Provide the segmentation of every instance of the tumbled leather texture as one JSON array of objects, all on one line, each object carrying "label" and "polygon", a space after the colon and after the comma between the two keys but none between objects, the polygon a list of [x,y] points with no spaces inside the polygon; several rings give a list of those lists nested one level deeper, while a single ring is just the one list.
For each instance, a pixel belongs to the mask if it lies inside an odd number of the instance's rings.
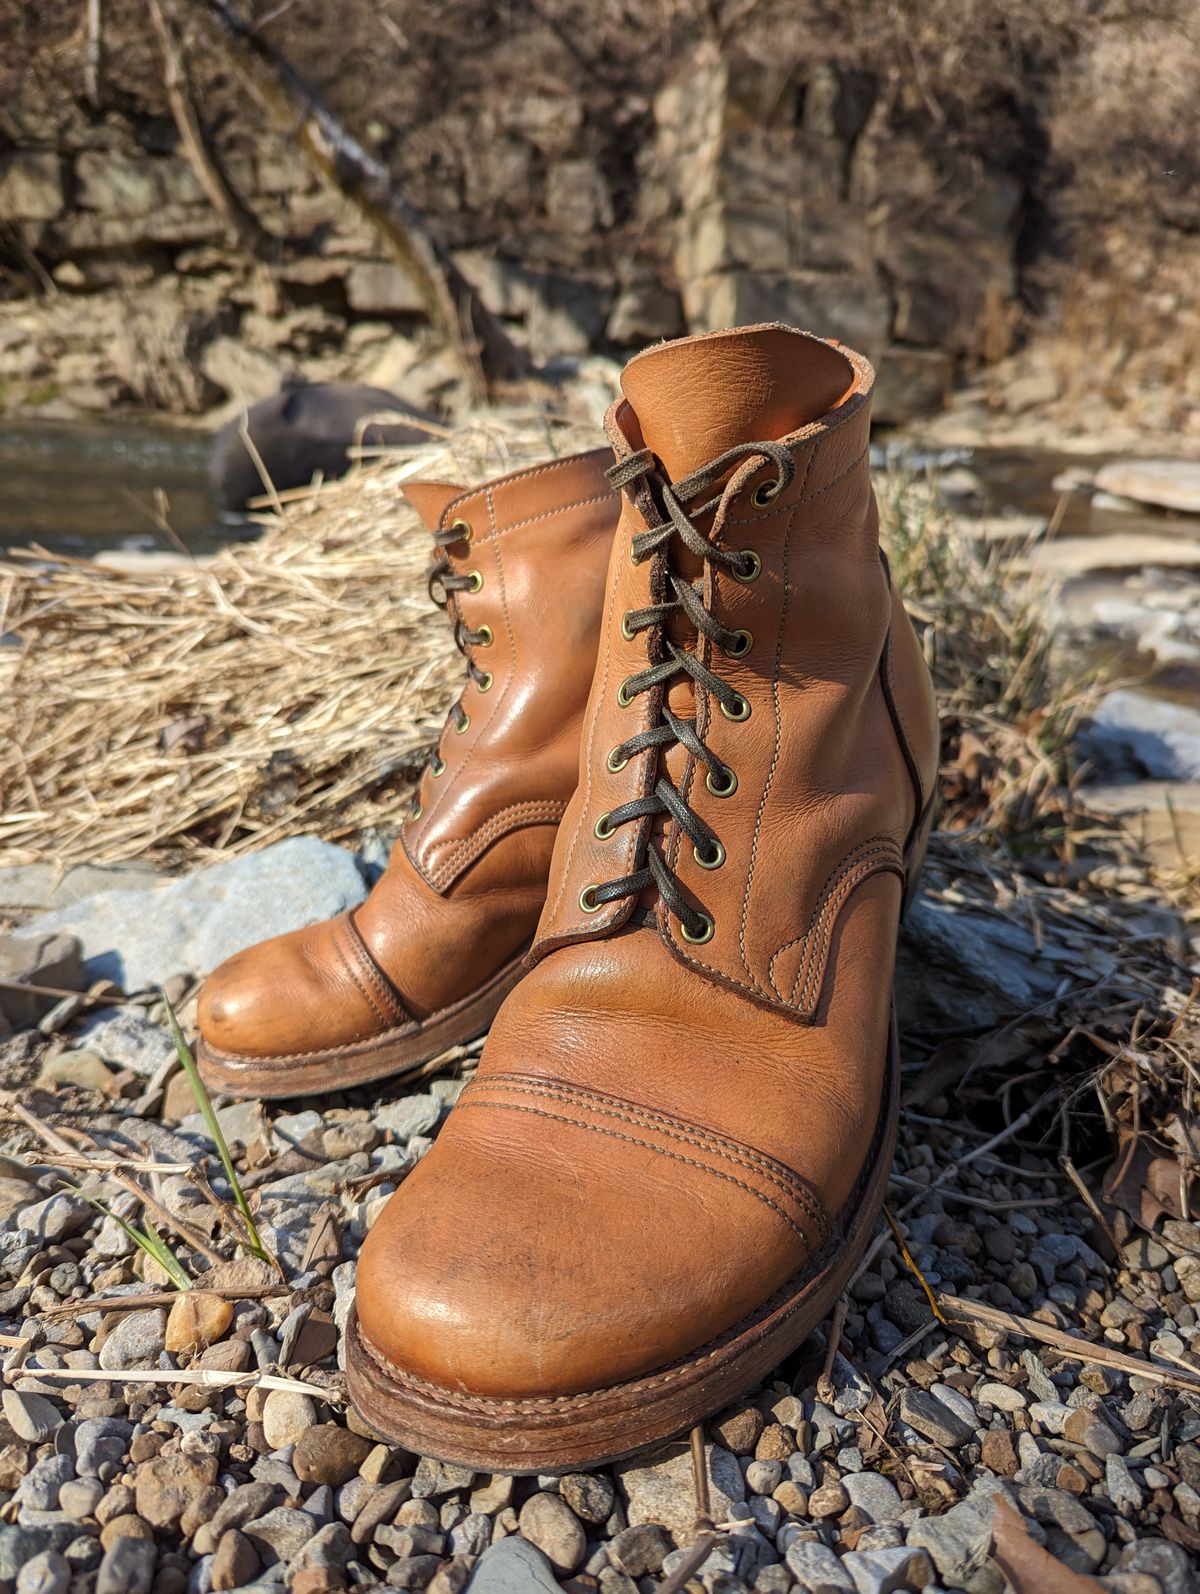
[{"label": "tumbled leather texture", "polygon": [[554,836],[577,776],[580,725],[597,652],[604,578],[619,506],[604,473],[612,457],[605,448],[523,470],[475,489],[443,482],[408,483],[405,493],[433,528],[464,519],[472,538],[447,550],[454,573],[481,572],[480,591],[449,595],[450,616],[475,633],[490,625],[493,645],[471,648],[477,663],[494,675],[488,692],[469,680],[460,699],[470,721],[461,736],[449,722],[439,744],[445,773],[424,772],[418,796],[422,817],[408,822],[384,873],[364,904],[352,913],[257,945],[222,964],[202,988],[199,1016],[202,1040],[216,1052],[277,1063],[409,1030],[469,996],[529,945],[543,902]]},{"label": "tumbled leather texture", "polygon": [[674,822],[656,821],[660,846],[693,904],[715,920],[709,944],[689,946],[653,891],[585,914],[580,892],[630,871],[635,824],[597,840],[596,820],[652,785],[661,751],[645,751],[614,775],[605,759],[655,712],[648,693],[621,709],[616,688],[647,661],[647,636],[622,637],[622,614],[651,603],[652,561],[632,564],[629,543],[647,522],[627,492],[608,574],[603,638],[581,744],[580,781],[560,830],[531,970],[497,1014],[478,1070],[431,1151],[395,1195],[369,1236],[358,1269],[358,1322],[377,1356],[404,1376],[472,1396],[534,1403],[609,1388],[695,1358],[782,1289],[835,1237],[877,1134],[885,1076],[894,949],[903,888],[932,799],[939,743],[932,687],[914,634],[881,561],[866,453],[872,370],[862,357],[788,328],[759,327],[655,347],[630,363],[608,425],[618,459],[646,444],[674,482],[738,442],[787,439],[798,469],[778,501],[756,509],[749,496],[774,468],[736,465],[705,534],[761,556],[759,579],[743,584],[705,564],[706,602],[728,626],[753,633],[748,657],[704,656],[752,705],[748,721],[727,721],[689,682],[671,685],[671,701],[738,777],[731,797],[712,797],[678,745],[664,759],[675,783],[727,849],[721,868],[701,870]]}]

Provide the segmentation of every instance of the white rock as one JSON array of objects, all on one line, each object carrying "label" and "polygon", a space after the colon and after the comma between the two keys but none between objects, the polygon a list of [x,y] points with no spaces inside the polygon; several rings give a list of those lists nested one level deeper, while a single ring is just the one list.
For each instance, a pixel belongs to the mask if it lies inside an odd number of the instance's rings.
[{"label": "white rock", "polygon": [[1071,1408],[1064,1403],[1052,1401],[1038,1401],[1029,1405],[1029,1417],[1042,1430],[1052,1435],[1061,1435],[1067,1418],[1070,1414]]},{"label": "white rock", "polygon": [[1116,755],[1137,764],[1145,774],[1153,778],[1188,781],[1200,779],[1200,710],[1125,688],[1107,694],[1093,714],[1085,740],[1102,754]]},{"label": "white rock", "polygon": [[999,1382],[988,1382],[978,1387],[974,1392],[976,1401],[980,1404],[985,1404],[997,1410],[1011,1412],[1024,1408],[1027,1403],[1024,1393],[1020,1390]]},{"label": "white rock", "polygon": [[281,1390],[272,1390],[264,1402],[262,1424],[267,1443],[274,1451],[296,1443],[307,1429],[315,1425],[317,1418],[315,1405],[308,1395]]},{"label": "white rock", "polygon": [[1143,503],[1187,513],[1200,514],[1200,462],[1182,459],[1140,460],[1115,461],[1105,465],[1095,474],[1096,490]]},{"label": "white rock", "polygon": [[[640,1458],[617,1467],[615,1475],[626,1502],[626,1513],[629,1526],[655,1521],[665,1527],[680,1545],[691,1543],[695,1536],[695,1500],[689,1447],[677,1445],[647,1461]],[[709,1445],[706,1449],[712,1515],[715,1521],[727,1521],[746,1512],[734,1509],[745,1502],[745,1482],[735,1457],[721,1446]]]}]

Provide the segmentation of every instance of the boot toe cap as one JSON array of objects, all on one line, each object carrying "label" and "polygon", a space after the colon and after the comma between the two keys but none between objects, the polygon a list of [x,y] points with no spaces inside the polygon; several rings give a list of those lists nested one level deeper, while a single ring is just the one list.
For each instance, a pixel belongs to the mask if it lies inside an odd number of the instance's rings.
[{"label": "boot toe cap", "polygon": [[198,1005],[198,1025],[203,1046],[215,1053],[242,1058],[285,1060],[360,1041],[388,1027],[353,982],[347,979],[335,932],[336,921],[327,921],[254,945],[226,960],[203,982]]},{"label": "boot toe cap", "polygon": [[633,1136],[621,1139],[554,1116],[553,1139],[543,1134],[537,1105],[506,1111],[462,1103],[432,1150],[392,1199],[368,1237],[358,1271],[357,1312],[362,1335],[375,1352],[400,1372],[446,1389],[499,1399],[551,1398],[604,1389],[639,1378],[690,1354],[744,1319],[807,1260],[812,1251],[800,1227],[735,1180],[720,1179]]}]

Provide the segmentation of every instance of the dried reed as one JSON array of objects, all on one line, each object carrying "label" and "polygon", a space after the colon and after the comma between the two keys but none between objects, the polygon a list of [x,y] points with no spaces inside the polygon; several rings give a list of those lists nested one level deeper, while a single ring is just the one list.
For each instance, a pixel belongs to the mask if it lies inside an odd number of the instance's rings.
[{"label": "dried reed", "polygon": [[209,562],[129,573],[39,552],[0,561],[0,745],[0,851],[9,862],[123,860],[149,855],[177,861],[240,852],[301,831],[342,839],[394,818],[457,686],[460,667],[444,618],[427,599],[424,576],[430,540],[399,491],[415,475],[474,482],[537,458],[596,442],[534,416],[499,416],[426,445],[365,459],[346,479],[271,498],[261,540],[229,546]]}]

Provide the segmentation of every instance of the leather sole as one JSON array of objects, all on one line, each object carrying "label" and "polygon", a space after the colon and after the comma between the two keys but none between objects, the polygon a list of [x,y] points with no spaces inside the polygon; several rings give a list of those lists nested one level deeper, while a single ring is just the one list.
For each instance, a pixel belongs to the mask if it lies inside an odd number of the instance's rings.
[{"label": "leather sole", "polygon": [[429,1019],[360,1043],[269,1060],[215,1050],[201,1039],[196,1045],[196,1058],[202,1078],[210,1089],[238,1097],[284,1099],[340,1091],[394,1077],[401,1078],[416,1074],[450,1048],[465,1043],[486,1032],[505,998],[524,974],[524,950],[472,994]]},{"label": "leather sole", "polygon": [[360,1415],[389,1439],[411,1451],[486,1472],[551,1473],[600,1465],[683,1433],[767,1377],[827,1315],[846,1286],[870,1238],[884,1198],[895,1145],[899,1105],[898,1047],[893,1017],[884,1102],[873,1144],[855,1191],[842,1209],[831,1240],[788,1284],[747,1319],[689,1357],[630,1382],[573,1396],[510,1400],[472,1396],[415,1378],[387,1361],[362,1333],[353,1311],[346,1330],[346,1365],[349,1394]]}]

